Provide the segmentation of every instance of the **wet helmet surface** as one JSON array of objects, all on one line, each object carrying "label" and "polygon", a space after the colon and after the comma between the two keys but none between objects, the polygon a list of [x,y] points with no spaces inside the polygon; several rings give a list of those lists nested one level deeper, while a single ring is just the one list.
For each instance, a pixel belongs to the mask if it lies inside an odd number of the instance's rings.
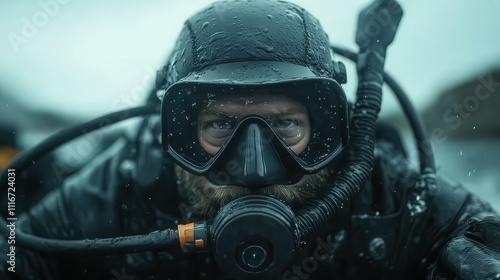
[{"label": "wet helmet surface", "polygon": [[[234,62],[263,61],[272,61],[290,63],[296,65],[304,66],[316,76],[343,79],[343,77],[335,77],[335,66],[332,59],[328,35],[324,31],[317,19],[302,8],[292,3],[284,1],[248,0],[230,0],[216,2],[195,14],[186,21],[165,68],[165,75],[159,77],[157,82],[158,86],[167,87],[192,74],[198,74],[197,79],[206,78],[200,75],[212,66]],[[279,69],[270,69],[262,74],[262,79],[282,80],[293,77],[303,77],[300,71],[294,75],[290,73],[280,73]],[[235,74],[220,78],[229,78],[235,81],[247,81],[252,77]],[[211,75],[206,79],[214,79]]]}]

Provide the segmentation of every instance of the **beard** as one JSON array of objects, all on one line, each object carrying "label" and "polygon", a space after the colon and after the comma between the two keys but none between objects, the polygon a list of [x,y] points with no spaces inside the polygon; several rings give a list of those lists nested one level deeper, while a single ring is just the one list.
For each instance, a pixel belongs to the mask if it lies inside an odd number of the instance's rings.
[{"label": "beard", "polygon": [[327,167],[312,175],[304,175],[300,181],[294,184],[288,185],[273,185],[261,188],[255,191],[245,187],[233,185],[215,185],[208,181],[207,177],[193,175],[176,165],[175,170],[177,178],[177,186],[180,197],[194,215],[202,219],[209,218],[214,218],[219,208],[232,199],[243,195],[259,193],[270,195],[282,201],[295,211],[301,208],[309,201],[319,196],[326,188],[332,184],[334,175],[333,169]]}]

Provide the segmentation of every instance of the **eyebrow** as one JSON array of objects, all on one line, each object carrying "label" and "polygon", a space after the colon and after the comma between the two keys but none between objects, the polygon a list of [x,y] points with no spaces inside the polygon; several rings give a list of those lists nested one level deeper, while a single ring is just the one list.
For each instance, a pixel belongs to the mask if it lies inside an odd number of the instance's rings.
[{"label": "eyebrow", "polygon": [[307,114],[307,110],[304,109],[299,107],[292,107],[285,110],[284,110],[278,113],[273,115],[274,116],[291,115],[289,114],[303,113]]},{"label": "eyebrow", "polygon": [[200,116],[208,117],[212,117],[214,116],[219,117],[230,118],[234,118],[235,116],[236,115],[232,115],[225,112],[215,112],[207,111],[204,113],[200,114]]},{"label": "eyebrow", "polygon": [[[200,115],[210,115],[221,116],[232,117],[236,115],[237,114],[232,114],[229,112],[223,110],[219,111],[219,108],[206,108],[202,110]],[[285,110],[281,110],[281,107],[279,112],[270,114],[272,116],[278,116],[289,115],[298,113],[302,113],[307,114],[307,110],[299,107],[293,106],[295,107],[290,107]]]}]

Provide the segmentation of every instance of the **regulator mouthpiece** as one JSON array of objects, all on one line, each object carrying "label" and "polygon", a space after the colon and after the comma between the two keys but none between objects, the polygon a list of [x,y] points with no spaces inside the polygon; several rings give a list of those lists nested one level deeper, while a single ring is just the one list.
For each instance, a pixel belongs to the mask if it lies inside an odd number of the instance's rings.
[{"label": "regulator mouthpiece", "polygon": [[223,270],[233,276],[243,279],[277,279],[283,271],[291,266],[294,258],[294,252],[298,245],[297,229],[294,215],[290,208],[275,198],[262,195],[248,195],[236,199],[225,205],[218,213],[212,225],[212,244],[216,261]]}]

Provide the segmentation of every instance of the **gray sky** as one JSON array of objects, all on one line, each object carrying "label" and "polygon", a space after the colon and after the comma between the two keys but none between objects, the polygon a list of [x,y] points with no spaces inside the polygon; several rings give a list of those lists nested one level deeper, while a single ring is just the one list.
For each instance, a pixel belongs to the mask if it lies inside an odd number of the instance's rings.
[{"label": "gray sky", "polygon": [[[17,100],[30,107],[58,111],[89,118],[121,108],[132,106],[142,101],[147,88],[154,79],[154,72],[163,64],[185,19],[212,0],[171,1],[124,1],[42,0],[33,1],[0,1],[0,8],[3,14],[0,20],[0,86]],[[480,71],[500,65],[500,1],[490,0],[474,1],[456,0],[401,0],[405,15],[395,42],[389,49],[387,67],[410,93],[413,100],[420,109],[432,101],[438,91],[462,79],[477,76]],[[318,18],[330,36],[332,43],[354,48],[355,24],[359,10],[371,1],[343,1],[295,0]],[[351,96],[355,89],[354,66],[348,63],[350,84],[345,88]],[[396,108],[390,98],[386,98],[384,108],[386,112],[394,112]]]}]

